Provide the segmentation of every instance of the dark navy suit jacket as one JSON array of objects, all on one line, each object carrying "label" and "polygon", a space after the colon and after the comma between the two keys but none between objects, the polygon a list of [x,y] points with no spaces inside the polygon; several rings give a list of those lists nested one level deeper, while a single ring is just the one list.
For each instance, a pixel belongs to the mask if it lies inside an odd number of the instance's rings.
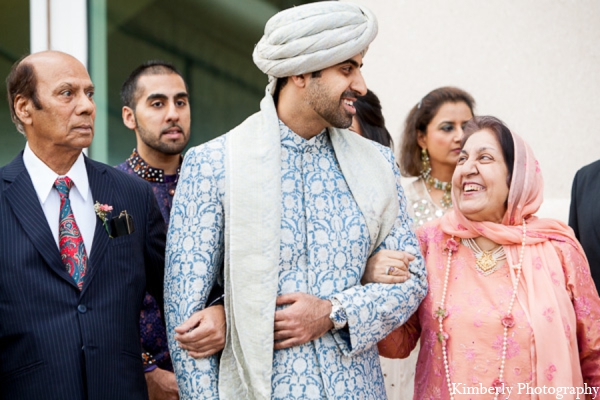
[{"label": "dark navy suit jacket", "polygon": [[573,229],[577,238],[580,242],[587,256],[593,278],[597,288],[600,292],[600,161],[595,162],[580,169],[576,174],[573,182],[569,218],[569,224]]},{"label": "dark navy suit jacket", "polygon": [[92,249],[82,290],[78,289],[66,270],[20,153],[11,163],[0,169],[0,400],[127,400],[148,399],[142,364],[138,325],[141,305],[146,288],[162,304],[165,234],[165,225],[151,188],[147,182],[90,159],[85,160],[93,201],[113,206],[112,218],[125,209],[134,219],[135,233],[110,239],[99,217],[96,222]]}]

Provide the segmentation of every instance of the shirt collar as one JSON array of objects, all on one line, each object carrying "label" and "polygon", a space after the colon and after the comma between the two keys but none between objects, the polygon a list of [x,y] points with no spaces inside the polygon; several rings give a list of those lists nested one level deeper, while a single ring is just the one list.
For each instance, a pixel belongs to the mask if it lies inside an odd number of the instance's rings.
[{"label": "shirt collar", "polygon": [[329,141],[328,131],[325,129],[317,135],[308,140],[299,135],[289,128],[284,122],[279,119],[279,127],[281,136],[282,146],[288,147],[302,151],[310,151],[313,149],[319,149],[324,146],[326,146]]},{"label": "shirt collar", "polygon": [[[59,175],[55,172],[42,161],[35,154],[30,148],[27,141],[23,155],[23,161],[32,181],[32,183],[41,203],[44,204],[53,188],[54,182]],[[83,154],[82,152],[65,176],[68,176],[73,182],[76,189],[86,202],[89,190],[89,183]]]},{"label": "shirt collar", "polygon": [[[165,182],[165,174],[163,169],[155,168],[150,166],[139,154],[135,148],[130,157],[126,161],[130,168],[140,177],[150,182],[156,182],[161,183]],[[176,178],[175,182],[177,182],[180,172],[181,163],[184,157],[180,157],[180,167],[178,167],[176,174]]]}]

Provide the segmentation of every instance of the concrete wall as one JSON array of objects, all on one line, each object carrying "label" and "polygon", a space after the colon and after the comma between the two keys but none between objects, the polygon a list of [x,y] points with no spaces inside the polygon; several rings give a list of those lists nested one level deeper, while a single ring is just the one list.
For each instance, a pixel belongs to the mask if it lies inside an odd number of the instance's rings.
[{"label": "concrete wall", "polygon": [[429,91],[440,86],[451,85],[460,87],[471,93],[477,101],[477,113],[499,117],[529,142],[538,157],[545,179],[545,202],[538,215],[553,217],[567,221],[572,179],[578,169],[600,157],[600,0],[348,0],[367,6],[378,16],[379,36],[372,44],[364,61],[363,72],[368,85],[381,98],[388,127],[397,144],[404,119],[409,110]]}]

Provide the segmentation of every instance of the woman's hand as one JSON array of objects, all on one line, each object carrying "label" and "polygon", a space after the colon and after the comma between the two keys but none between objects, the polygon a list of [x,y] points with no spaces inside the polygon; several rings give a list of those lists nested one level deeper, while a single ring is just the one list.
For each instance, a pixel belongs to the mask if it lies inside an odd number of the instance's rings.
[{"label": "woman's hand", "polygon": [[408,264],[416,258],[408,252],[389,250],[381,250],[368,259],[365,271],[361,281],[362,285],[369,283],[387,283],[391,284],[402,283],[406,281],[410,278],[410,273],[408,269]]}]

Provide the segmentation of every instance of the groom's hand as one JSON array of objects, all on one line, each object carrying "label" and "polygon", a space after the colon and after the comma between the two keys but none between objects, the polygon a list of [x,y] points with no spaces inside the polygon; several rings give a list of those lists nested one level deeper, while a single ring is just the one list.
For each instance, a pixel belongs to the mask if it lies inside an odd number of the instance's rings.
[{"label": "groom's hand", "polygon": [[280,349],[287,348],[303,344],[320,337],[334,327],[329,318],[333,304],[328,300],[323,300],[315,296],[304,293],[297,292],[278,296],[276,303],[277,306],[288,305],[283,309],[275,312],[274,335],[274,349]]}]

